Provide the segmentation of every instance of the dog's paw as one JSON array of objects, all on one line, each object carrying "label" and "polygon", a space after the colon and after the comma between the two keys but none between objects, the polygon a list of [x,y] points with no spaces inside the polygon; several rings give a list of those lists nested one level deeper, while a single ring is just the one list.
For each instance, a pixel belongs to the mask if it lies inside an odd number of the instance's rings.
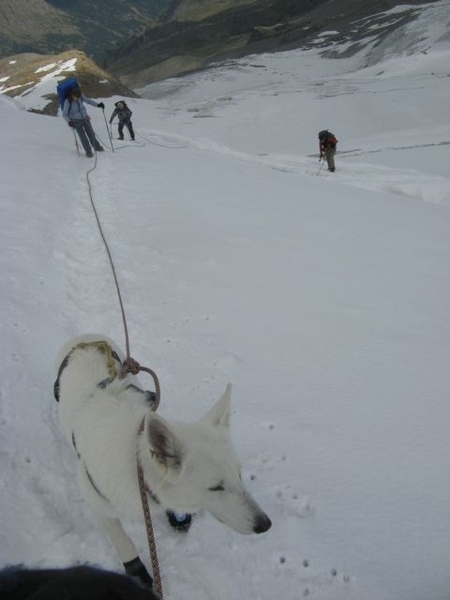
[{"label": "dog's paw", "polygon": [[153,580],[138,555],[136,558],[130,561],[123,563],[125,571],[128,576],[145,588],[152,590],[153,588]]}]

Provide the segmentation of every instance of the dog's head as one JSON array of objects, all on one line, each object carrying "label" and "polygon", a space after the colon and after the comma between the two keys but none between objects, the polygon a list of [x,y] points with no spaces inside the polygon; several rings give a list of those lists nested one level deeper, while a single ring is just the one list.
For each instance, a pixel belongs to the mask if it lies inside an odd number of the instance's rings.
[{"label": "dog's head", "polygon": [[157,473],[159,480],[153,490],[164,505],[175,511],[191,513],[203,509],[208,511],[218,520],[241,534],[261,533],[267,531],[271,525],[270,519],[252,497],[242,481],[240,465],[232,446],[229,432],[231,387],[229,383],[224,394],[203,418],[192,424],[173,424],[153,413],[149,414],[145,423],[144,434],[146,443],[143,451],[147,456],[141,456],[144,466],[150,459],[153,472]]}]

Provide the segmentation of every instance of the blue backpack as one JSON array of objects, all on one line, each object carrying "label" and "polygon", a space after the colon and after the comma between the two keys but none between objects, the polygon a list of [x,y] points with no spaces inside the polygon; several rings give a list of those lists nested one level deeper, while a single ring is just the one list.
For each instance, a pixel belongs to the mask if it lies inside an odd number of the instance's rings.
[{"label": "blue backpack", "polygon": [[65,100],[67,99],[69,92],[75,88],[79,88],[79,85],[75,77],[72,77],[58,83],[57,88],[57,93],[59,100],[60,107],[63,109]]}]

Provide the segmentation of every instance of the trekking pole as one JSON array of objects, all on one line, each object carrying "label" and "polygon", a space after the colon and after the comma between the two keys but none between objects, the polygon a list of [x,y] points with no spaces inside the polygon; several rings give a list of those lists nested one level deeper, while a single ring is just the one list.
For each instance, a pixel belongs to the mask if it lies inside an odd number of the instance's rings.
[{"label": "trekking pole", "polygon": [[322,169],[324,164],[324,161],[321,157],[319,160],[321,163],[319,168],[316,174],[316,176],[320,176],[319,175]]},{"label": "trekking pole", "polygon": [[103,114],[107,131],[110,142],[111,148],[114,153],[115,150],[113,145],[112,136],[112,135],[108,126],[108,124],[106,118],[104,109],[102,109]]},{"label": "trekking pole", "polygon": [[76,135],[75,130],[73,127],[72,129],[74,136],[75,144],[78,156],[80,156],[80,152],[78,143]]}]

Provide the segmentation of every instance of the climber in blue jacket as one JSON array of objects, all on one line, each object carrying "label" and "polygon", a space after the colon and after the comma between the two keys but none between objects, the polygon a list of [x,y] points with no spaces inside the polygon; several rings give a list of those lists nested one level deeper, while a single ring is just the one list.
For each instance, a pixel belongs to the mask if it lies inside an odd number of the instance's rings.
[{"label": "climber in blue jacket", "polygon": [[105,106],[102,102],[98,103],[82,94],[79,88],[75,87],[69,92],[64,104],[62,113],[63,117],[68,123],[77,133],[81,141],[87,157],[93,157],[93,151],[102,151],[104,150],[96,138],[94,131],[90,122],[90,118],[85,107],[85,103],[100,108],[104,110]]}]

